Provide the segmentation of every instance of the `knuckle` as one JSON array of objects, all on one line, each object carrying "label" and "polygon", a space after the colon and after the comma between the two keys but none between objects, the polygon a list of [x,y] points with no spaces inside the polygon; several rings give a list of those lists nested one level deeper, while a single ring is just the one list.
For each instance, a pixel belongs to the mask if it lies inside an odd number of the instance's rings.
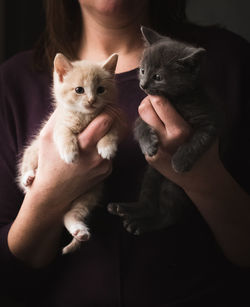
[{"label": "knuckle", "polygon": [[80,134],[79,134],[78,138],[78,142],[81,149],[84,150],[85,150],[90,147],[91,141],[92,141],[91,137],[88,136],[83,133],[82,133]]},{"label": "knuckle", "polygon": [[98,131],[101,130],[101,131],[104,130],[109,129],[113,121],[113,118],[109,115],[105,113],[104,113],[102,114],[101,114],[94,120],[92,122],[93,129],[98,130]]},{"label": "knuckle", "polygon": [[96,153],[96,155],[95,153],[93,158],[92,156],[92,160],[91,164],[94,169],[99,169],[101,164],[102,164],[103,159],[102,159],[100,155]]},{"label": "knuckle", "polygon": [[105,176],[106,177],[110,175],[112,171],[112,164],[111,162],[107,160],[103,160],[103,161],[100,166],[100,171],[101,175]]},{"label": "knuckle", "polygon": [[45,126],[45,127],[42,128],[39,135],[39,138],[41,142],[51,140],[53,137],[53,132]]},{"label": "knuckle", "polygon": [[153,105],[158,108],[161,108],[167,105],[165,104],[168,104],[168,100],[162,96],[150,96],[150,100],[152,104]]},{"label": "knuckle", "polygon": [[186,127],[181,127],[179,130],[179,138],[183,140],[185,140],[190,136],[191,132],[191,130],[189,126],[184,126]]},{"label": "knuckle", "polygon": [[190,129],[189,129],[186,127],[174,127],[176,128],[172,130],[170,134],[169,132],[169,139],[172,140],[185,140],[189,137],[190,133]]},{"label": "knuckle", "polygon": [[159,107],[161,107],[164,103],[162,98],[157,96],[153,98],[153,103]]},{"label": "knuckle", "polygon": [[138,108],[139,115],[140,114],[141,114],[145,111],[145,107],[146,107],[144,102],[140,104]]},{"label": "knuckle", "polygon": [[143,101],[140,105],[139,104],[138,111],[140,115],[146,112],[149,108],[149,104],[150,104],[148,100]]},{"label": "knuckle", "polygon": [[112,106],[108,106],[105,110],[105,112],[99,115],[103,125],[106,127],[110,126],[116,117],[117,116],[116,111]]}]

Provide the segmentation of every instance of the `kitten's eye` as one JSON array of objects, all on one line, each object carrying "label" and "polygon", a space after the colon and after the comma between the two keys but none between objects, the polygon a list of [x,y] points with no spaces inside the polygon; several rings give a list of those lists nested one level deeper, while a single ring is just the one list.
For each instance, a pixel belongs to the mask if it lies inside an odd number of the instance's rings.
[{"label": "kitten's eye", "polygon": [[101,86],[97,88],[97,94],[102,94],[105,90],[105,88]]},{"label": "kitten's eye", "polygon": [[84,92],[84,88],[82,87],[76,87],[75,90],[76,93],[79,94],[83,94]]},{"label": "kitten's eye", "polygon": [[153,79],[157,81],[161,81],[162,79],[160,75],[159,74],[155,74],[153,77]]},{"label": "kitten's eye", "polygon": [[142,75],[143,73],[144,75],[145,71],[142,67],[140,70]]}]

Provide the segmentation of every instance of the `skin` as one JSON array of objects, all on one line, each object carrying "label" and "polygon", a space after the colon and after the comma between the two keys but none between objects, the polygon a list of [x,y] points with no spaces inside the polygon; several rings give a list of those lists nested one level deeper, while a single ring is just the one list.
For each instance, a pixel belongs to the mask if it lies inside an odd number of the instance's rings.
[{"label": "skin", "polygon": [[148,12],[148,0],[79,0],[80,5],[83,17],[83,35],[81,45],[79,52],[79,58],[97,61],[101,61],[105,59],[114,52],[119,54],[119,57],[116,69],[116,73],[119,73],[131,70],[138,67],[140,59],[144,46],[140,30],[140,25],[146,25],[149,23]]},{"label": "skin", "polygon": [[[81,193],[105,178],[111,172],[111,162],[101,159],[96,152],[96,143],[108,130],[112,123],[112,116],[103,114],[96,118],[79,136],[81,150],[81,156],[77,165],[67,165],[60,161],[52,140],[52,132],[56,114],[52,115],[42,134],[40,145],[39,167],[36,178],[25,198],[18,215],[9,231],[8,242],[11,252],[29,265],[35,267],[41,267],[51,262],[58,252],[58,245],[62,229],[62,217],[69,208],[69,203]],[[177,174],[173,172],[170,163],[171,156],[179,144],[185,141],[192,132],[190,127],[176,112],[169,101],[159,97],[148,96],[144,99],[139,108],[139,113],[142,118],[156,129],[160,137],[161,146],[156,156],[151,158],[146,157],[147,162],[182,187],[193,201],[210,227],[220,247],[229,260],[240,266],[250,266],[250,198],[239,186],[224,168],[219,158],[217,143],[199,160],[190,172],[183,174]],[[82,42],[78,57],[98,61],[105,59],[111,54],[115,52],[119,53],[119,60],[116,73],[123,72],[138,67],[143,45],[139,29],[141,24],[148,25],[147,2],[143,0],[131,1],[128,7],[125,0],[79,0],[84,21]],[[237,215],[235,208],[237,204]]]}]

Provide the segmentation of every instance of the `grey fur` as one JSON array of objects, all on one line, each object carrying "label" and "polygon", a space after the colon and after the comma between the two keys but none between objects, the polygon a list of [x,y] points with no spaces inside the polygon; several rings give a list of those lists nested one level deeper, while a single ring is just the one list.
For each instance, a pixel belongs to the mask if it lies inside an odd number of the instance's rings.
[{"label": "grey fur", "polygon": [[[171,160],[174,171],[179,173],[191,170],[194,164],[211,145],[214,141],[217,135],[217,121],[218,123],[217,111],[211,103],[204,92],[200,83],[200,67],[202,58],[205,52],[204,48],[199,48],[162,36],[151,30],[143,27],[142,32],[147,45],[142,58],[139,77],[140,81],[140,86],[147,94],[163,96],[168,99],[183,118],[189,123],[193,130],[192,136],[182,145],[178,147]],[[191,202],[181,188],[148,166],[142,185],[140,197],[138,202],[131,204],[110,204],[108,210],[112,213],[123,217],[125,228],[130,232],[137,235],[145,232],[163,228],[170,226],[179,221],[185,217],[189,216],[188,212],[193,212]],[[157,152],[159,141],[156,131],[140,118],[138,118],[135,123],[134,135],[140,146],[143,153],[153,157]]]}]

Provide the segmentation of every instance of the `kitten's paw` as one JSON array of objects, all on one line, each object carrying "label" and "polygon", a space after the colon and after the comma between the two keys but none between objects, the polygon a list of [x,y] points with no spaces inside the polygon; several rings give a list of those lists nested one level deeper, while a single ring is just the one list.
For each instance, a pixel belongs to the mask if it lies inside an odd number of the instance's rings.
[{"label": "kitten's paw", "polygon": [[147,207],[142,204],[138,202],[132,202],[130,203],[109,203],[107,207],[108,212],[114,215],[117,215],[123,218],[141,218],[147,216],[149,213]]},{"label": "kitten's paw", "polygon": [[74,150],[73,152],[73,150],[61,149],[59,152],[61,159],[67,163],[68,164],[74,163],[78,158],[79,154],[78,150]]},{"label": "kitten's paw", "polygon": [[108,159],[108,160],[114,157],[117,150],[117,145],[115,143],[104,146],[102,146],[102,145],[98,143],[97,147],[98,153],[103,159]]},{"label": "kitten's paw", "polygon": [[145,232],[138,221],[137,220],[133,220],[125,219],[123,222],[123,226],[126,230],[128,232],[134,235],[138,236],[144,233]]},{"label": "kitten's paw", "polygon": [[110,213],[114,215],[120,216],[122,219],[124,228],[130,233],[135,235],[139,235],[142,233],[143,233],[140,228],[136,218],[135,219],[136,214],[133,214],[136,212],[133,212],[132,207],[127,204],[123,204],[123,205],[116,203],[110,203],[107,208]]},{"label": "kitten's paw", "polygon": [[89,234],[88,230],[85,230],[79,229],[75,231],[73,235],[77,240],[82,241],[86,241],[90,239],[90,232]]},{"label": "kitten's paw", "polygon": [[134,135],[135,138],[139,143],[142,153],[151,157],[155,155],[156,155],[157,151],[158,151],[159,139],[157,134],[155,130],[150,126],[146,123],[139,117],[135,122]]},{"label": "kitten's paw", "polygon": [[27,187],[31,186],[35,178],[35,172],[34,170],[30,170],[26,172],[25,172],[22,177],[21,180],[21,184],[24,190],[27,190]]},{"label": "kitten's paw", "polygon": [[156,154],[158,150],[159,141],[158,137],[155,133],[151,133],[147,138],[141,139],[139,141],[140,146],[142,151],[144,155],[147,155],[151,157],[155,155],[157,155]]},{"label": "kitten's paw", "polygon": [[158,148],[158,143],[156,144],[144,144],[140,146],[142,151],[144,155],[146,155],[150,157],[152,157],[157,154]]},{"label": "kitten's paw", "polygon": [[85,241],[89,240],[90,236],[90,234],[87,227],[81,224],[77,224],[79,225],[75,225],[75,227],[72,227],[71,234],[74,237],[79,241]]},{"label": "kitten's paw", "polygon": [[178,155],[178,151],[177,153],[173,155],[171,162],[173,170],[177,173],[181,173],[190,171],[193,165],[193,162],[192,162],[187,159],[182,157],[182,155]]},{"label": "kitten's paw", "polygon": [[126,210],[123,210],[121,205],[117,203],[111,203],[109,204],[108,204],[107,208],[108,212],[114,215],[117,215],[121,217],[125,216],[127,214]]}]

